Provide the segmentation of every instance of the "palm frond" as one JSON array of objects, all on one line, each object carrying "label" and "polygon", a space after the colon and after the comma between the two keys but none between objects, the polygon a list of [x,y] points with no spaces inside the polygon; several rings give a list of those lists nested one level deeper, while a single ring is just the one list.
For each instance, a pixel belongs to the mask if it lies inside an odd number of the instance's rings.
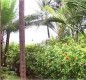
[{"label": "palm frond", "polygon": [[45,23],[50,22],[56,22],[64,24],[67,24],[64,22],[65,21],[60,18],[55,17],[51,17],[49,18],[44,21]]},{"label": "palm frond", "polygon": [[15,15],[14,11],[16,0],[1,0],[2,4],[1,7],[2,15],[1,13],[2,18],[1,16],[2,24],[2,26],[6,26],[11,20],[12,22],[12,18],[13,19]]}]

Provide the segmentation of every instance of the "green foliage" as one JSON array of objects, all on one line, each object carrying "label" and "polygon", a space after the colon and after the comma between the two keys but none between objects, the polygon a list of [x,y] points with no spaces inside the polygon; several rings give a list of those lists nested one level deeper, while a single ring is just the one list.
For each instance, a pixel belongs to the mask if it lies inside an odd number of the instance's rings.
[{"label": "green foliage", "polygon": [[2,21],[2,26],[6,27],[7,24],[7,27],[10,23],[11,25],[13,18],[14,20],[15,15],[14,11],[16,0],[1,0],[1,5],[2,3],[1,7],[2,15],[1,13],[2,19],[1,17]]},{"label": "green foliage", "polygon": [[81,34],[85,35],[84,30],[83,28],[82,30],[83,25],[82,27],[83,20],[86,15],[86,0],[61,0],[61,5],[58,9],[57,7],[57,10],[55,10],[50,6],[49,5],[45,6],[44,5],[44,10],[49,13],[52,17],[53,18],[47,19],[47,23],[48,21],[51,22],[58,22],[58,26],[62,29],[65,28],[63,32],[63,29],[62,31],[58,31],[58,33],[59,39],[65,37],[63,35],[66,28],[68,28],[74,31],[74,32],[71,33],[77,32],[73,35],[71,36],[74,37],[75,36],[77,42],[78,40],[78,33],[83,33]]},{"label": "green foliage", "polygon": [[[12,67],[16,68],[14,67],[18,67],[16,66],[19,65],[19,46],[17,44],[11,43],[13,44],[10,44],[8,53],[5,55],[8,57],[7,62],[9,64],[6,66],[11,68]],[[10,66],[9,67],[9,65],[10,65]]]},{"label": "green foliage", "polygon": [[47,5],[48,6],[44,6],[44,10],[50,13],[54,16],[56,15],[54,14],[56,14],[54,9],[51,7],[50,7]]},{"label": "green foliage", "polygon": [[5,74],[3,75],[7,76],[2,80],[20,80],[20,78],[18,76],[10,74],[11,75]]},{"label": "green foliage", "polygon": [[[45,79],[64,79],[62,80],[67,79],[65,80],[70,79],[86,79],[86,58],[85,60],[86,56],[86,46],[84,42],[85,41],[80,41],[84,43],[75,43],[73,39],[69,38],[67,38],[61,41],[57,41],[53,39],[47,42],[49,43],[45,44],[44,43],[40,45],[39,44],[35,45],[32,45],[26,46],[26,54],[27,66],[27,70],[30,69],[37,75],[42,78]],[[10,67],[17,68],[17,67],[13,65],[19,65],[19,59],[18,54],[19,56],[18,46],[13,44],[12,45],[11,43],[10,48],[7,55],[7,63],[9,66]]]},{"label": "green foliage", "polygon": [[[5,80],[11,79],[13,79],[9,77],[12,76],[10,77],[14,76],[17,76],[15,72],[15,71],[8,70],[10,69],[7,67],[2,67],[2,75],[1,75],[3,80],[7,79]],[[14,78],[14,80],[15,80],[15,79]]]}]

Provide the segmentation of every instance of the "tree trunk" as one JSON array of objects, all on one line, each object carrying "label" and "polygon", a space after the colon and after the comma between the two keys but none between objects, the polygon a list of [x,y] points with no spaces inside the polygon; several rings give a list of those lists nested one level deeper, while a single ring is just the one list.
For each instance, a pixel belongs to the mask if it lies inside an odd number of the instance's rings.
[{"label": "tree trunk", "polygon": [[6,65],[6,55],[9,48],[9,44],[10,32],[7,32],[6,43],[4,54],[4,58],[3,63],[5,67]]},{"label": "tree trunk", "polygon": [[1,64],[3,67],[3,30],[1,33]]},{"label": "tree trunk", "polygon": [[79,35],[78,37],[78,35],[79,33],[77,29],[76,34],[76,42],[78,42]]},{"label": "tree trunk", "polygon": [[72,33],[71,31],[72,37],[74,39],[75,39],[74,35],[74,31],[75,30],[71,29]]},{"label": "tree trunk", "polygon": [[19,35],[20,49],[20,80],[26,80],[26,67],[25,54],[25,26],[24,13],[24,0],[19,0]]},{"label": "tree trunk", "polygon": [[0,1],[0,80],[1,80],[1,0]]},{"label": "tree trunk", "polygon": [[58,28],[58,39],[61,40],[65,37],[64,30],[65,32],[65,28],[62,24],[62,26]]},{"label": "tree trunk", "polygon": [[1,0],[0,1],[0,80],[2,79],[1,73],[2,75],[1,70],[2,66],[1,65],[1,40],[2,36],[1,33],[2,35],[1,30]]},{"label": "tree trunk", "polygon": [[48,38],[50,38],[50,36],[49,27],[47,25],[47,30]]}]

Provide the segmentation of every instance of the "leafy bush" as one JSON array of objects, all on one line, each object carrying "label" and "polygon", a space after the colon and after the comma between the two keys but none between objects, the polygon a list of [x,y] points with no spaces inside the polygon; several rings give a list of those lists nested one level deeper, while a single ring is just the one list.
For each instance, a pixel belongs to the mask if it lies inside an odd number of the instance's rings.
[{"label": "leafy bush", "polygon": [[[71,39],[64,39],[64,40],[57,42],[56,40],[50,41],[46,44],[42,44],[32,45],[26,46],[26,53],[27,67],[27,71],[29,70],[30,72],[30,70],[41,78],[46,79],[64,79],[62,80],[67,79],[86,79],[86,58],[85,60],[86,56],[86,47],[85,43],[81,43],[81,44],[76,43]],[[18,49],[19,51],[18,45],[12,44],[11,43],[9,51],[7,55],[7,62],[9,67],[17,68],[19,68],[15,66],[19,66],[19,53]]]},{"label": "leafy bush", "polygon": [[15,69],[19,67],[19,46],[17,44],[11,43],[13,44],[10,44],[8,53],[6,54],[7,58],[6,62],[7,60],[7,67],[11,69],[12,71],[12,69],[15,70],[17,70]]}]

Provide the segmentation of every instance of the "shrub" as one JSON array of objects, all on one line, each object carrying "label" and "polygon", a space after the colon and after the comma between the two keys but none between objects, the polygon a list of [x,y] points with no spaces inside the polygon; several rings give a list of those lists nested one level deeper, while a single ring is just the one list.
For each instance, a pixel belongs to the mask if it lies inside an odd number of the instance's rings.
[{"label": "shrub", "polygon": [[[85,60],[86,56],[86,45],[85,47],[84,43],[80,44],[76,43],[71,39],[65,39],[67,40],[60,41],[58,42],[53,40],[52,42],[52,40],[50,41],[46,44],[42,44],[32,45],[26,46],[26,53],[27,67],[27,71],[30,70],[41,78],[46,79],[64,79],[62,80],[67,79],[86,79],[86,58]],[[19,67],[19,56],[18,58],[19,52],[18,45],[11,44],[10,47],[9,51],[7,55],[7,62],[10,67],[12,66],[16,68],[17,68],[17,67],[13,65],[18,65]]]}]

